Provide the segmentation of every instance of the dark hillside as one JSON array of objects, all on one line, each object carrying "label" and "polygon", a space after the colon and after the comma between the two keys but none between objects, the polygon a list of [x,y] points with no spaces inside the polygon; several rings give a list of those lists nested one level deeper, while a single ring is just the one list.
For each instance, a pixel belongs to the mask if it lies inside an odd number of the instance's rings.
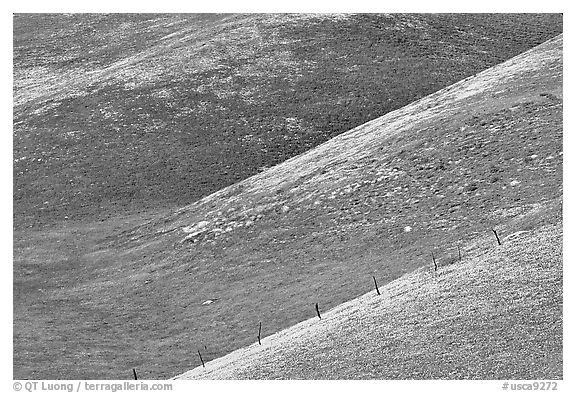
[{"label": "dark hillside", "polygon": [[14,20],[14,228],[39,227],[65,221],[88,221],[154,209],[185,205],[305,151],[341,133],[518,54],[562,32],[562,16],[550,14],[324,15],[15,15]]}]

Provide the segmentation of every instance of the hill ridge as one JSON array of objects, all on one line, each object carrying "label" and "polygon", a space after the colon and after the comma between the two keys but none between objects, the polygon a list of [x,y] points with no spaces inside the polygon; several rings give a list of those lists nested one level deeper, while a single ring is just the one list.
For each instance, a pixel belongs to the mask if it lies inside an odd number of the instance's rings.
[{"label": "hill ridge", "polygon": [[[69,223],[61,227],[15,234],[14,271],[14,375],[18,378],[126,378],[135,367],[143,378],[168,378],[196,364],[196,348],[201,349],[204,361],[210,361],[254,342],[257,323],[264,320],[264,335],[283,330],[313,316],[315,302],[327,311],[372,289],[372,275],[383,285],[423,266],[430,266],[432,251],[441,270],[457,261],[456,245],[463,246],[496,228],[501,239],[523,238],[518,229],[533,233],[549,217],[558,218],[557,210],[541,207],[562,204],[562,35],[493,73],[499,83],[493,84],[488,76],[466,81],[468,90],[456,89],[418,101],[405,118],[374,119],[371,123],[306,155],[273,168],[201,201],[173,211],[168,201],[162,211],[119,218],[101,223]],[[533,210],[540,211],[531,222],[512,227],[509,221]],[[557,360],[544,357],[552,362],[549,376],[557,375]],[[558,271],[552,268],[541,271],[556,280]],[[394,124],[404,132],[388,134]],[[527,324],[538,334],[538,324]],[[559,352],[553,346],[552,357]],[[524,314],[522,322],[531,320]]]},{"label": "hill ridge", "polygon": [[[526,75],[544,69],[554,70],[562,65],[558,63],[558,49],[562,44],[562,34],[530,50],[507,61],[432,94],[406,106],[340,135],[305,153],[269,169],[262,173],[242,181],[247,187],[251,186],[256,189],[266,189],[273,193],[275,187],[280,187],[283,181],[295,181],[294,177],[306,177],[317,168],[326,166],[323,162],[333,160],[337,162],[343,157],[359,159],[357,153],[363,153],[366,157],[374,154],[368,149],[364,150],[370,142],[359,141],[362,136],[374,141],[374,131],[389,138],[393,132],[397,134],[410,129],[417,129],[420,122],[425,122],[440,113],[444,116],[450,116],[450,111],[458,111],[458,106],[454,103],[490,91],[494,92],[491,97],[498,96],[500,86],[521,78]],[[194,209],[226,195],[231,190],[225,189],[180,210],[180,212]],[[197,368],[174,378],[186,378],[194,375],[198,376],[217,377],[218,371],[213,373],[202,368]],[[183,228],[188,237],[204,236],[209,223],[200,228],[193,227]],[[303,327],[314,323],[316,318],[312,317],[286,330],[292,332],[301,329],[303,334],[307,334]],[[243,348],[221,358],[214,360],[215,366],[228,361],[227,359],[237,359],[239,353],[247,349]],[[391,282],[401,281],[428,268],[419,268]],[[406,116],[413,115],[416,110],[421,117],[415,121],[405,120]],[[309,162],[318,165],[307,173],[304,169]],[[236,378],[237,374],[227,368],[228,377]],[[262,350],[258,345],[253,344],[248,348],[258,351]],[[340,306],[335,306],[327,314],[332,316]],[[244,189],[240,195],[250,194],[250,189]],[[352,149],[344,141],[355,143]],[[370,293],[359,298],[361,299],[374,296]],[[334,154],[335,146],[340,147],[340,151]],[[313,184],[319,188],[320,183],[316,180]],[[506,239],[514,239],[512,233]],[[323,318],[321,323],[325,323],[328,319]],[[394,284],[387,284],[385,290]],[[282,334],[276,332],[272,337]],[[301,371],[306,375],[314,375]],[[512,106],[516,103],[506,103]],[[299,169],[291,173],[294,168]],[[200,229],[196,233],[193,229]]]},{"label": "hill ridge", "polygon": [[[562,379],[562,226],[558,201],[540,205],[512,220],[507,229],[527,228],[511,233],[498,248],[492,234],[483,234],[463,247],[464,260],[440,268],[436,273],[433,266],[420,267],[380,287],[380,297],[373,291],[322,312],[322,320],[313,317],[261,339],[261,345],[256,342],[176,376],[171,379],[370,379],[501,379]],[[520,326],[511,319],[506,326],[502,320],[510,318],[512,312],[539,315],[531,326]],[[476,331],[451,329],[450,325],[471,324],[474,320],[482,321]],[[534,334],[544,336],[545,344],[536,350],[533,346]],[[425,364],[417,354],[429,352],[429,359],[440,364]],[[512,335],[509,330],[529,336],[508,341],[503,338]],[[481,351],[488,351],[489,357],[475,355]],[[401,354],[408,365],[399,365]],[[519,357],[524,350],[529,360]],[[542,226],[528,230],[535,222]],[[469,359],[458,359],[466,352]],[[521,343],[524,338],[530,340],[530,344]],[[500,357],[499,351],[506,352],[506,357]],[[440,345],[433,345],[434,340],[442,341]],[[461,369],[459,365],[466,364],[468,369]],[[379,359],[370,362],[370,356]]]},{"label": "hill ridge", "polygon": [[[14,16],[14,169],[15,229],[31,229],[110,218],[120,215],[184,205],[307,150],[336,135],[517,54],[561,32],[562,15],[361,14],[357,15],[147,15],[30,15]],[[180,42],[181,37],[172,33],[185,34],[187,41]]]},{"label": "hill ridge", "polygon": [[[176,224],[161,229],[161,233],[170,233],[179,227],[184,229],[193,227],[196,222],[184,223],[181,216],[189,212],[193,214],[195,209],[201,210],[209,205],[214,206],[214,210],[223,211],[242,196],[245,200],[251,195],[257,194],[265,190],[281,189],[291,182],[297,182],[303,179],[312,184],[312,189],[322,184],[322,177],[318,176],[319,167],[324,173],[326,168],[353,166],[353,162],[373,155],[376,148],[374,142],[376,132],[379,138],[388,138],[410,130],[416,130],[419,125],[436,117],[440,114],[444,117],[459,109],[451,109],[455,102],[462,101],[509,81],[510,78],[520,78],[524,75],[543,68],[553,70],[561,66],[555,53],[562,44],[563,34],[554,38],[509,60],[449,86],[405,106],[339,135],[306,152],[291,158],[264,171],[209,195],[187,206],[175,210],[173,216],[177,218]],[[210,224],[202,227],[202,235],[209,231]],[[215,214],[213,210],[201,214],[208,216]],[[237,196],[230,197],[237,189],[241,189]],[[523,98],[519,97],[517,102],[522,102]],[[202,217],[196,220],[203,223]]]}]

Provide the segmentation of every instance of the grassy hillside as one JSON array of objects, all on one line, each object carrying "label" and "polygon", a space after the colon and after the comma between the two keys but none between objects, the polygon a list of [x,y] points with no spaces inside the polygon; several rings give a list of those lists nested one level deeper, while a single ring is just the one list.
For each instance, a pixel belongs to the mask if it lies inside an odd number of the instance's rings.
[{"label": "grassy hillside", "polygon": [[[168,378],[199,364],[196,349],[202,349],[206,361],[253,343],[259,321],[264,321],[264,337],[312,317],[316,301],[324,311],[365,293],[372,287],[372,274],[383,284],[425,265],[430,267],[432,250],[441,267],[457,260],[456,244],[465,245],[496,228],[503,239],[518,228],[507,226],[511,219],[544,206],[558,204],[562,197],[562,39],[561,35],[535,49],[341,135],[308,152],[182,208],[141,216],[130,216],[103,223],[73,225],[36,232],[15,239],[14,378],[126,378],[135,366],[144,378]],[[216,299],[212,304],[202,305],[207,299]]]},{"label": "grassy hillside", "polygon": [[14,20],[14,224],[16,229],[43,227],[69,221],[86,222],[126,214],[186,205],[307,150],[339,134],[512,57],[562,32],[562,15],[536,15],[376,15],[96,15],[74,14],[70,15],[15,15]]},{"label": "grassy hillside", "polygon": [[561,205],[552,203],[536,207],[514,219],[501,229],[510,233],[499,247],[491,234],[481,235],[462,248],[463,260],[441,268],[436,272],[429,266],[420,268],[386,285],[379,296],[373,291],[322,314],[322,319],[312,318],[264,339],[261,345],[255,343],[181,375],[177,379],[447,379],[500,379],[539,380],[562,379],[562,320],[562,226]]}]

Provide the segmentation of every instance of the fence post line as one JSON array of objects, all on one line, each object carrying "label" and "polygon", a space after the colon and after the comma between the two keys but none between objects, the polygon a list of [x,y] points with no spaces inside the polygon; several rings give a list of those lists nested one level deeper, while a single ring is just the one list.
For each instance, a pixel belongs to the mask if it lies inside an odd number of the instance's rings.
[{"label": "fence post line", "polygon": [[134,381],[135,380],[139,379],[137,378],[137,374],[135,368],[133,368]]}]

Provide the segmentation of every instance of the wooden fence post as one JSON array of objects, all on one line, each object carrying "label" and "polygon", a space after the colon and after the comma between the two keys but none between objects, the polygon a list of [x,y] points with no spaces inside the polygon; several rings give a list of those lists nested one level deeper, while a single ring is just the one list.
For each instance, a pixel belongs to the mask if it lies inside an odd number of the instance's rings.
[{"label": "wooden fence post", "polygon": [[259,325],[258,340],[259,345],[261,345],[261,332],[262,322],[260,322]]},{"label": "wooden fence post", "polygon": [[492,229],[493,232],[497,240],[499,246],[500,244],[501,246],[501,242],[497,233],[495,229]]},{"label": "wooden fence post", "polygon": [[380,293],[377,283],[375,276],[373,276],[374,284],[376,289],[377,295],[380,295]]},{"label": "wooden fence post", "polygon": [[205,368],[205,365],[203,359],[199,350],[198,349],[198,354],[201,361],[203,367]]}]

